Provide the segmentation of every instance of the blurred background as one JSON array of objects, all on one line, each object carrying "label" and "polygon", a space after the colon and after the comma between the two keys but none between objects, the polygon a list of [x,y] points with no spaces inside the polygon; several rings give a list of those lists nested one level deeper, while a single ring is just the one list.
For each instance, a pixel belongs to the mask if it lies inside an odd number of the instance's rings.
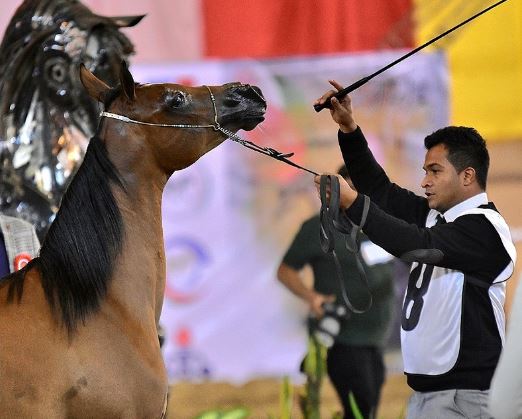
[{"label": "blurred background", "polygon": [[[277,413],[281,377],[289,375],[297,386],[303,381],[297,369],[306,349],[306,306],[277,283],[275,271],[299,224],[320,208],[311,175],[228,142],[170,179],[164,197],[164,221],[168,279],[162,322],[166,332],[165,360],[172,386],[170,418],[189,418],[206,409],[246,406],[255,418]],[[315,113],[311,103],[329,89],[328,78],[347,85],[375,71],[414,48],[493,3],[485,0],[270,0],[259,2],[235,0],[143,0],[138,2],[87,0],[82,2],[96,13],[109,16],[147,14],[139,26],[122,29],[134,45],[136,53],[130,57],[131,69],[137,82],[174,82],[187,85],[216,84],[239,81],[260,86],[268,102],[267,120],[253,132],[240,134],[249,140],[287,152],[295,152],[294,161],[317,172],[335,171],[341,162],[335,127],[326,111]],[[522,2],[510,0],[376,78],[352,94],[356,119],[366,134],[376,156],[395,182],[420,192],[424,136],[447,124],[473,126],[487,139],[492,161],[487,192],[507,220],[520,254],[522,247],[522,203],[519,197],[522,174]],[[387,357],[389,373],[379,417],[396,419],[405,406],[408,390],[402,377],[397,332],[392,330]],[[2,34],[20,1],[2,0],[0,27]],[[338,409],[334,395],[326,385],[323,406],[326,416]],[[508,311],[513,288],[521,274],[520,261],[508,287]]]}]

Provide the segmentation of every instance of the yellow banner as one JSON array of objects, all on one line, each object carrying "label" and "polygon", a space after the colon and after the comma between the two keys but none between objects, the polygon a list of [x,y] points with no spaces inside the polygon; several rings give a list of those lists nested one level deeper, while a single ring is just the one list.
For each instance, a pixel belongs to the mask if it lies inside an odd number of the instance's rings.
[{"label": "yellow banner", "polygon": [[[473,126],[489,140],[494,141],[522,139],[522,0],[508,0],[434,44],[433,48],[444,48],[447,54],[450,73],[450,116],[452,125],[460,125]],[[492,5],[495,1],[473,0],[415,0],[416,42],[420,45],[488,6]]]}]

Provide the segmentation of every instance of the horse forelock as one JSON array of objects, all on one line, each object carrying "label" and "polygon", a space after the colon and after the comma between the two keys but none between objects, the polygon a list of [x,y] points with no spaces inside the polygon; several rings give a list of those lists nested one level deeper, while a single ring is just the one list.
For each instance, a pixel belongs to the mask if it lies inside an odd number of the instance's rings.
[{"label": "horse forelock", "polygon": [[[123,219],[112,190],[113,186],[125,190],[117,170],[109,158],[103,141],[97,137],[92,137],[83,162],[63,197],[60,209],[43,242],[39,255],[28,268],[33,267],[39,271],[46,298],[51,307],[60,315],[62,322],[70,334],[74,331],[80,322],[85,322],[88,316],[98,310],[107,293],[108,284],[113,272],[114,262],[121,250],[121,244],[124,231]],[[9,299],[22,298],[25,270],[9,279]]]}]

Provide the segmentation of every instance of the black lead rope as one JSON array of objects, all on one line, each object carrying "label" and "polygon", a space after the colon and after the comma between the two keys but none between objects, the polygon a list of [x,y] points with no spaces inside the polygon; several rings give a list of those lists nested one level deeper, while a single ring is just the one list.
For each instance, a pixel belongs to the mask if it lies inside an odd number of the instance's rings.
[{"label": "black lead rope", "polygon": [[245,147],[283,162],[299,169],[310,173],[317,176],[319,174],[298,164],[288,159],[295,154],[292,152],[284,153],[270,147],[263,147],[253,142],[244,139],[240,137],[236,134],[219,126],[219,130],[229,136],[229,139],[242,145]]},{"label": "black lead rope", "polygon": [[[320,179],[320,196],[321,200],[320,221],[320,241],[322,250],[326,253],[331,254],[335,264],[337,276],[343,300],[347,308],[354,313],[360,314],[365,312],[372,306],[372,298],[360,253],[360,232],[366,220],[369,209],[369,198],[364,195],[364,204],[361,225],[357,225],[345,217],[340,217],[339,205],[340,201],[340,186],[338,176],[328,175],[322,175]],[[335,239],[334,232],[336,230],[345,235],[345,244],[348,251],[354,254],[360,281],[364,284],[368,294],[368,302],[363,308],[356,308],[351,302],[348,296],[345,284],[343,280],[343,272],[339,260],[335,251]],[[327,200],[327,193],[329,189],[331,199]]]}]

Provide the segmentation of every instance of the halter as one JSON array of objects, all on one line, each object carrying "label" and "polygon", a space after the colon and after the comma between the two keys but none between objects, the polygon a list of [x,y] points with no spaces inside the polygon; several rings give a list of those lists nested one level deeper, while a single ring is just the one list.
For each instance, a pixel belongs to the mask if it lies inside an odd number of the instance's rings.
[{"label": "halter", "polygon": [[[295,154],[293,152],[287,153],[283,153],[269,147],[263,147],[240,137],[235,133],[224,128],[218,123],[218,115],[215,98],[209,86],[205,86],[209,92],[210,97],[214,113],[214,124],[177,124],[155,123],[141,121],[132,119],[122,115],[104,111],[101,112],[100,117],[105,117],[115,119],[127,123],[131,123],[148,126],[188,129],[203,128],[211,128],[215,131],[221,132],[234,141],[250,149],[258,152],[315,175],[319,174],[287,159]],[[254,90],[253,91],[264,101],[263,97]]]}]

